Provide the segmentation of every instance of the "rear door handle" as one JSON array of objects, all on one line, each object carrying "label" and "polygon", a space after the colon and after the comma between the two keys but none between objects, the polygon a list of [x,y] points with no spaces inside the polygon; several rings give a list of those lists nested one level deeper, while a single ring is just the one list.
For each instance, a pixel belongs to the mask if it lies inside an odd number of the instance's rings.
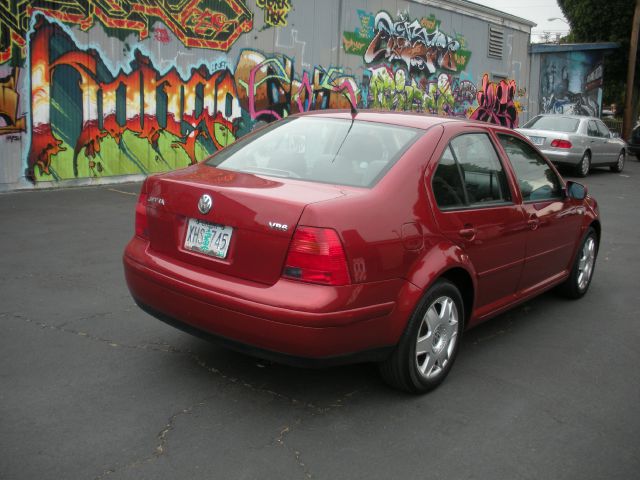
[{"label": "rear door handle", "polygon": [[476,234],[476,229],[472,227],[466,227],[460,230],[459,231],[459,235],[465,239],[469,240],[473,240],[475,238]]},{"label": "rear door handle", "polygon": [[531,230],[536,230],[538,227],[540,223],[539,219],[534,213],[533,216],[532,214],[527,222],[527,223]]}]

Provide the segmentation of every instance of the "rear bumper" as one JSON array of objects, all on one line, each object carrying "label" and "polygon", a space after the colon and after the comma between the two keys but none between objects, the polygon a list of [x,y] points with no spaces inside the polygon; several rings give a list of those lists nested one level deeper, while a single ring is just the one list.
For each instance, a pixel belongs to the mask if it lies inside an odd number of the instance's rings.
[{"label": "rear bumper", "polygon": [[282,279],[270,286],[240,280],[195,270],[149,252],[147,242],[135,237],[126,248],[123,260],[126,280],[133,297],[142,308],[160,319],[189,332],[221,340],[232,348],[286,363],[327,364],[380,359],[396,344],[412,308],[411,299],[421,296],[414,285],[402,280],[334,287],[318,286]]},{"label": "rear bumper", "polygon": [[569,151],[555,150],[551,150],[545,149],[541,151],[549,160],[555,164],[564,165],[570,165],[575,166],[579,163],[582,158],[582,153],[577,153]]}]

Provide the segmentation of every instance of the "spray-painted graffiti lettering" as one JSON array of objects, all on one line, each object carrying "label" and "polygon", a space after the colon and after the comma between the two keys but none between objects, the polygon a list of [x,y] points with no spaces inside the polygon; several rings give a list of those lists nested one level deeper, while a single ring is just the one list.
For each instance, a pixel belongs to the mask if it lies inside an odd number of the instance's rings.
[{"label": "spray-painted graffiti lettering", "polygon": [[416,77],[408,76],[404,69],[393,70],[390,66],[381,66],[368,69],[363,82],[363,88],[366,92],[367,107],[394,110],[409,110],[449,116],[465,116],[469,108],[475,101],[476,91],[475,85],[470,80],[461,80],[457,77],[444,73],[439,74],[437,78],[428,80],[423,76]]},{"label": "spray-painted graffiti lettering", "polygon": [[291,9],[291,5],[290,0],[256,0],[256,5],[264,11],[264,20],[267,25],[277,27],[287,25],[287,16]]},{"label": "spray-painted graffiti lettering", "polygon": [[465,68],[470,54],[461,50],[460,41],[445,34],[438,29],[430,32],[417,20],[409,21],[407,17],[402,16],[395,22],[387,12],[381,11],[375,16],[375,36],[371,41],[364,55],[364,61],[368,64],[381,60],[392,62],[402,62],[408,70],[424,70],[432,75],[439,68],[455,72]]},{"label": "spray-painted graffiti lettering", "polygon": [[161,27],[154,29],[154,39],[159,42],[162,43],[169,43],[170,39],[169,34],[167,29]]},{"label": "spray-painted graffiti lettering", "polygon": [[[26,177],[33,182],[162,172],[193,164],[236,140],[259,122],[274,121],[299,112],[330,108],[348,109],[352,107],[415,111],[450,116],[464,116],[517,127],[519,106],[515,81],[490,82],[486,74],[479,89],[470,73],[462,72],[469,59],[462,36],[451,37],[442,32],[434,15],[414,21],[403,15],[395,21],[385,12],[374,14],[358,10],[359,28],[344,37],[345,51],[359,51],[366,61],[362,82],[339,66],[317,66],[296,70],[293,57],[249,49],[242,50],[234,63],[225,55],[204,59],[201,52],[179,48],[180,61],[163,54],[161,45],[177,40],[190,47],[228,49],[240,33],[252,27],[252,17],[243,0],[181,0],[179,10],[174,0],[18,0],[0,5],[0,141],[12,151],[22,152]],[[267,25],[283,26],[291,9],[291,0],[257,0],[257,5],[264,10]],[[601,71],[589,70],[584,77],[589,86],[598,82]],[[557,101],[552,93],[548,97],[559,104],[568,98],[575,104],[589,104],[568,94]],[[131,31],[148,40],[134,45]],[[121,36],[106,48],[101,44],[110,36]],[[96,35],[82,34],[97,26]]]},{"label": "spray-painted graffiti lettering", "polygon": [[241,106],[248,111],[252,119],[267,121],[283,118],[292,113],[329,108],[347,108],[358,103],[358,87],[354,78],[343,73],[341,69],[316,67],[311,75],[306,70],[300,78],[296,78],[292,59],[285,56],[275,56],[267,57],[253,50],[245,50],[241,54],[237,64],[235,74]]},{"label": "spray-painted graffiti lettering", "polygon": [[[151,156],[155,162],[166,163],[167,152],[178,148],[183,151],[188,163],[195,163],[200,153],[210,153],[236,140],[234,122],[241,115],[233,77],[227,69],[211,73],[205,65],[193,70],[190,79],[183,80],[174,68],[162,77],[147,58],[137,51],[129,73],[120,72],[113,76],[108,74],[97,52],[75,48],[63,51],[64,45],[69,43],[65,33],[58,27],[40,18],[31,42],[32,114],[32,138],[29,156],[29,177],[49,175],[59,178],[96,175],[104,171],[107,163],[118,163],[109,158],[106,163],[101,151],[107,146],[107,156],[116,154],[117,159],[125,158],[131,167],[127,172],[147,172],[172,168],[172,165],[144,165],[140,159]],[[61,175],[59,165],[52,167],[53,159],[72,165],[72,171]],[[123,168],[111,165],[106,174],[116,174]]]},{"label": "spray-painted graffiti lettering", "polygon": [[489,80],[488,74],[484,74],[482,81],[482,88],[478,90],[477,95],[478,108],[471,114],[470,118],[508,127],[513,128],[518,128],[518,107],[515,102],[515,97],[517,88],[514,80],[505,80],[503,79],[496,83]]},{"label": "spray-painted graffiti lettering", "polygon": [[85,31],[90,29],[96,20],[111,29],[135,31],[139,34],[140,39],[148,38],[152,22],[160,19],[185,46],[227,51],[240,36],[253,28],[253,14],[247,7],[244,0],[219,0],[214,8],[209,0],[186,0],[179,2],[168,0],[128,0],[124,1],[102,0],[17,0],[6,2],[0,2],[0,63],[8,62],[16,48],[21,59],[25,57],[26,34],[31,16],[37,12],[42,12],[50,18],[59,20],[65,23],[78,25]]},{"label": "spray-painted graffiti lettering", "polygon": [[366,51],[366,47],[374,36],[374,18],[373,14],[359,9],[357,12],[360,22],[359,27],[354,31],[348,32],[350,31],[343,32],[343,47],[346,53],[362,56]]},{"label": "spray-painted graffiti lettering", "polygon": [[28,160],[28,176],[33,180],[69,178],[163,171],[193,163],[234,141],[239,133],[243,108],[252,121],[271,121],[296,113],[315,109],[347,108],[358,103],[359,91],[354,78],[343,73],[341,69],[317,67],[311,72],[304,71],[300,77],[295,76],[292,59],[284,56],[266,56],[252,49],[241,52],[233,74],[224,61],[193,67],[189,78],[182,78],[175,68],[161,74],[148,57],[134,49],[129,72],[111,72],[102,61],[100,53],[93,49],[74,46],[66,32],[57,24],[40,17],[30,38],[32,93],[31,110],[32,134]]}]

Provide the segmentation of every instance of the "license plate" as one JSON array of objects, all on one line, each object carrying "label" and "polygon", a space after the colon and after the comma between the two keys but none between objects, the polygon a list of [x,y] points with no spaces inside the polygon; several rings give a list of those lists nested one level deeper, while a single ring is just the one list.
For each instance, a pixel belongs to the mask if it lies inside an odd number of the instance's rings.
[{"label": "license plate", "polygon": [[534,143],[536,145],[543,145],[544,141],[544,137],[530,136],[532,137],[529,137],[533,144]]},{"label": "license plate", "polygon": [[218,258],[225,258],[227,254],[233,231],[231,227],[204,222],[196,219],[189,219],[184,246],[185,249],[201,253]]}]

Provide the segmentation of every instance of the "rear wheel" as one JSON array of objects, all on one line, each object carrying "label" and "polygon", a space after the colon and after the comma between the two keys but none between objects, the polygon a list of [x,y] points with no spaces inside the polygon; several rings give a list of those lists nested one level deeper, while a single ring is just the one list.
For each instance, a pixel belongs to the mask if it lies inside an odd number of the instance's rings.
[{"label": "rear wheel", "polygon": [[580,161],[576,167],[576,175],[579,177],[586,177],[590,171],[591,165],[591,157],[590,152],[586,151],[583,155]]},{"label": "rear wheel", "polygon": [[569,277],[564,283],[559,286],[559,291],[569,298],[576,299],[582,297],[587,291],[591,282],[598,250],[598,237],[593,227],[589,227],[582,242],[574,263]]},{"label": "rear wheel", "polygon": [[614,172],[618,173],[622,172],[624,167],[625,161],[625,152],[621,151],[618,157],[616,164],[610,166],[611,171]]},{"label": "rear wheel", "polygon": [[447,280],[439,279],[425,294],[409,321],[400,341],[391,355],[380,364],[380,371],[386,382],[394,387],[414,393],[423,393],[435,388],[444,380],[451,368],[456,357],[464,325],[464,307],[461,295],[457,287]]}]

